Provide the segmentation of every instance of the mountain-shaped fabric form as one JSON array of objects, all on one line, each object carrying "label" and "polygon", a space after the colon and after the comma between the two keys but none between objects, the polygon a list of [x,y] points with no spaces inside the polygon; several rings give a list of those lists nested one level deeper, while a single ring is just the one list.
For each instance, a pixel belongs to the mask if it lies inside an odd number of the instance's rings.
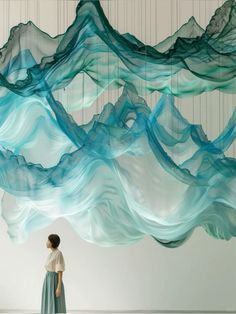
[{"label": "mountain-shaped fabric form", "polygon": [[[62,217],[67,220],[81,238],[89,242],[104,246],[127,245],[143,239],[145,235],[150,236],[162,245],[172,248],[182,245],[191,235],[196,227],[201,227],[214,238],[228,240],[236,235],[236,196],[234,192],[236,183],[236,160],[225,156],[225,152],[236,138],[236,110],[219,136],[210,142],[200,125],[194,125],[188,122],[175,107],[174,96],[186,96],[216,89],[231,93],[235,93],[236,55],[236,1],[227,1],[217,10],[204,31],[192,17],[172,36],[153,47],[145,45],[132,34],[121,34],[111,27],[98,0],[81,0],[77,6],[75,19],[66,32],[53,38],[40,30],[30,21],[12,28],[9,39],[0,52],[0,187],[2,191],[1,215],[7,225],[10,238],[17,243],[25,242],[30,234],[48,226],[58,218]],[[72,115],[73,111],[92,106],[99,96],[109,88],[122,88],[123,92],[114,104],[110,102],[104,104],[101,113],[96,113],[88,123],[78,125]],[[144,99],[145,94],[159,91],[163,93],[152,111]],[[56,91],[66,89],[69,101],[67,106],[57,99]]]}]

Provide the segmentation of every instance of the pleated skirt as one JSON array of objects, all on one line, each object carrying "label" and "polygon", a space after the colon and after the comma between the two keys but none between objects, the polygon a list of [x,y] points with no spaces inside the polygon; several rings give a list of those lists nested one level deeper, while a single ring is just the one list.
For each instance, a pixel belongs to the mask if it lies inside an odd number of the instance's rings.
[{"label": "pleated skirt", "polygon": [[63,313],[66,313],[66,309],[65,294],[63,281],[62,279],[61,290],[61,295],[58,297],[56,297],[56,291],[58,280],[58,273],[54,272],[47,271],[44,279],[42,291],[41,304],[41,314]]}]

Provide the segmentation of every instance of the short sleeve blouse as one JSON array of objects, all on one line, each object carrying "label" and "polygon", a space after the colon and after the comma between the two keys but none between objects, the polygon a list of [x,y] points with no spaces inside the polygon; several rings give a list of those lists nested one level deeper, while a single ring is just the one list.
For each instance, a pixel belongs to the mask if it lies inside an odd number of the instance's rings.
[{"label": "short sleeve blouse", "polygon": [[57,249],[55,249],[49,254],[45,264],[45,269],[48,271],[58,272],[59,271],[65,271],[65,264],[63,255],[61,251]]}]

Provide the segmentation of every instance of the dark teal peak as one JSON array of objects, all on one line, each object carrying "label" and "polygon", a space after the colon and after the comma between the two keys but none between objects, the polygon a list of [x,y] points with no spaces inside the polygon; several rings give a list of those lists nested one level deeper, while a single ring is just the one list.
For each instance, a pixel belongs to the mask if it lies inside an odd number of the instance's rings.
[{"label": "dark teal peak", "polygon": [[235,14],[232,14],[233,11],[235,11],[236,1],[234,0],[227,0],[216,10],[214,15],[212,16],[208,25],[207,25],[205,33],[210,36],[213,37],[218,37],[220,33],[226,29],[227,29],[228,32],[230,30],[227,28],[232,28],[231,25],[235,25],[235,21],[233,21],[235,18]]},{"label": "dark teal peak", "polygon": [[89,3],[98,3],[101,1],[99,0],[80,0],[79,4],[84,5],[82,4]]},{"label": "dark teal peak", "polygon": [[78,14],[78,12],[80,9],[81,8],[87,5],[91,5],[92,4],[98,8],[99,6],[100,8],[100,0],[80,0],[77,6],[76,10],[76,14]]},{"label": "dark teal peak", "polygon": [[80,0],[80,2],[100,2],[100,0]]}]

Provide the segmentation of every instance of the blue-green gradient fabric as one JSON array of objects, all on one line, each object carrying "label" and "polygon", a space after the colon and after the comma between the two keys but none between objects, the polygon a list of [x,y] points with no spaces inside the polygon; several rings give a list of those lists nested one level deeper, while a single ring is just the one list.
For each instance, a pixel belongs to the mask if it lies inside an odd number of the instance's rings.
[{"label": "blue-green gradient fabric", "polygon": [[[172,248],[180,246],[189,238],[196,227],[202,227],[209,235],[219,239],[228,240],[236,235],[236,160],[225,156],[225,152],[235,139],[236,111],[218,137],[210,141],[200,125],[190,124],[175,107],[175,97],[182,97],[216,89],[226,93],[236,93],[236,3],[232,0],[227,1],[215,13],[204,31],[192,17],[171,37],[153,47],[145,45],[131,34],[121,34],[111,27],[98,0],[81,0],[77,7],[75,20],[65,32],[53,38],[39,29],[30,21],[26,24],[20,24],[11,29],[9,40],[1,50],[0,61],[0,187],[2,191],[1,215],[7,224],[9,237],[16,243],[25,242],[29,234],[47,226],[60,217],[65,218],[79,236],[86,241],[103,246],[128,245],[143,239],[145,235],[150,236],[160,244]],[[73,119],[72,112],[92,107],[97,98],[108,89],[122,89],[121,96],[113,103],[105,103],[100,113],[96,113],[88,123],[80,124]],[[152,110],[144,99],[144,95],[158,91],[162,94]],[[69,101],[67,105],[57,99],[57,92],[66,89]]]}]

